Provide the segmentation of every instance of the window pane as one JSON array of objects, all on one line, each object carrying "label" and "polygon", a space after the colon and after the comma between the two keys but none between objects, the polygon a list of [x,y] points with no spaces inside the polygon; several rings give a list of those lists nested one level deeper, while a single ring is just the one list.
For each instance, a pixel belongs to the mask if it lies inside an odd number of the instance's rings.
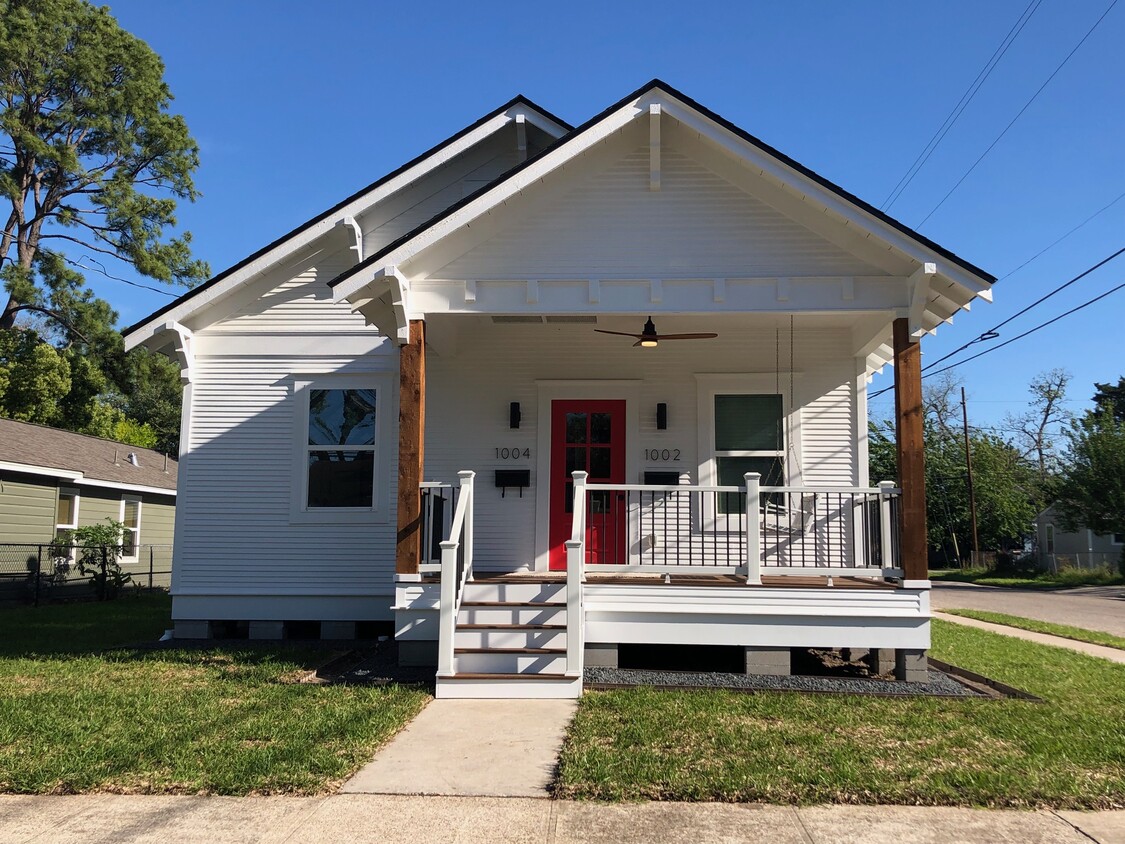
[{"label": "window pane", "polygon": [[590,472],[591,480],[609,480],[611,473],[611,448],[590,448]]},{"label": "window pane", "polygon": [[781,395],[715,395],[715,447],[717,451],[740,450],[772,450],[779,451],[783,449],[782,408]]},{"label": "window pane", "polygon": [[587,443],[587,413],[566,413],[566,443]]},{"label": "window pane", "polygon": [[[744,473],[758,472],[761,476],[761,486],[780,486],[784,484],[782,458],[769,457],[716,457],[719,486],[737,486],[741,487],[745,485]],[[720,493],[720,513],[735,513],[745,509],[745,494]]]},{"label": "window pane", "polygon": [[138,527],[140,508],[139,502],[126,500],[124,504],[123,522],[126,528],[133,529]]},{"label": "window pane", "polygon": [[372,445],[375,441],[376,390],[336,390],[311,389],[310,394],[308,445]]},{"label": "window pane", "polygon": [[311,451],[309,455],[308,482],[308,504],[309,508],[334,507],[371,507],[373,502],[374,453],[370,451]]},{"label": "window pane", "polygon": [[73,494],[65,493],[59,493],[57,525],[70,525],[74,524],[74,498]]},{"label": "window pane", "polygon": [[590,443],[607,444],[611,443],[611,414],[605,413],[593,413],[591,416],[591,432]]},{"label": "window pane", "polygon": [[122,557],[133,557],[137,556],[138,539],[136,530],[127,528],[123,533],[122,540]]},{"label": "window pane", "polygon": [[587,469],[586,464],[586,448],[567,448],[565,457],[566,463],[566,477],[571,478],[574,471],[584,471]]}]

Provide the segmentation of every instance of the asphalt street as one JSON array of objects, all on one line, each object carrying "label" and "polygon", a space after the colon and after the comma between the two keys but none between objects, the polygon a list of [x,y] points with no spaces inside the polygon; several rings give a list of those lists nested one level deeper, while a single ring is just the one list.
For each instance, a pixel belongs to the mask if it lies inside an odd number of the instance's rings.
[{"label": "asphalt street", "polygon": [[936,610],[961,608],[991,611],[1105,632],[1125,637],[1125,586],[1082,587],[1056,590],[1026,590],[934,581],[932,593],[932,607]]}]

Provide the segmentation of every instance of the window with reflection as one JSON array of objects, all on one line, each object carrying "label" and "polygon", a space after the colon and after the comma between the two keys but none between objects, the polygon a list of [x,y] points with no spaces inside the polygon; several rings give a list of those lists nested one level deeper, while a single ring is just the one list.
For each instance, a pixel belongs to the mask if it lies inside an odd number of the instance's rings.
[{"label": "window with reflection", "polygon": [[307,435],[307,507],[311,509],[330,508],[354,508],[369,509],[373,507],[376,436],[376,389],[309,389],[309,401]]}]

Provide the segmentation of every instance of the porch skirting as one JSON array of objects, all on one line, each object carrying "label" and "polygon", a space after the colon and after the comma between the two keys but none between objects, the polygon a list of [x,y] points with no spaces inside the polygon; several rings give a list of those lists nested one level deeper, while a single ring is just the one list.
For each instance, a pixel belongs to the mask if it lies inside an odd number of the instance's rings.
[{"label": "porch skirting", "polygon": [[[872,583],[872,588],[808,587],[741,588],[696,586],[601,584],[592,580],[584,585],[585,644],[679,644],[782,648],[799,647],[927,650],[930,646],[930,598],[928,589],[889,588],[883,583]],[[400,642],[433,641],[438,639],[439,584],[426,582],[398,583],[395,606],[395,635]]]}]

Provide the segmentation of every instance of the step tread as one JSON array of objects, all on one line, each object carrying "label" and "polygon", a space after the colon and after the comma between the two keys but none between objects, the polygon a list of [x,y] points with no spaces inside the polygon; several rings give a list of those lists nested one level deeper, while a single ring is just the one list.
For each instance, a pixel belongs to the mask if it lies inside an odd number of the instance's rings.
[{"label": "step tread", "polygon": [[564,624],[530,624],[526,623],[522,624],[490,623],[473,623],[467,624],[457,623],[457,630],[554,630],[565,631],[568,627]]},{"label": "step tread", "polygon": [[494,648],[483,647],[479,648],[455,648],[454,654],[477,654],[481,653],[504,654],[521,654],[538,655],[545,654],[564,655],[568,652],[566,648]]},{"label": "step tread", "polygon": [[555,673],[471,673],[460,672],[454,675],[439,678],[442,682],[462,680],[516,680],[520,681],[535,680],[562,681],[574,681],[581,678]]},{"label": "step tread", "polygon": [[469,607],[479,608],[483,607],[516,608],[564,608],[567,606],[565,602],[516,602],[494,601],[464,601],[460,604],[462,608]]}]

